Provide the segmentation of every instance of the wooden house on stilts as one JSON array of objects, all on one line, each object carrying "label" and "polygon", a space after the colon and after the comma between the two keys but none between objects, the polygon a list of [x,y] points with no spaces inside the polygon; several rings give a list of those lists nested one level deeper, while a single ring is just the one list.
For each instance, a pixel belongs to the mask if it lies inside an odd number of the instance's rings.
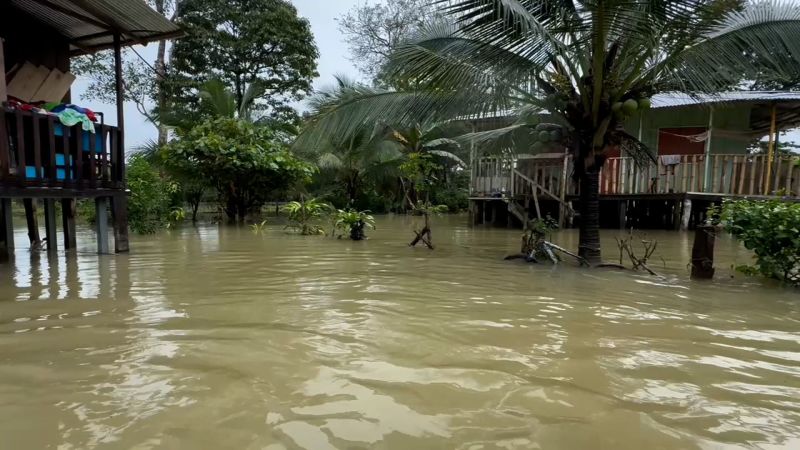
[{"label": "wooden house on stilts", "polygon": [[[35,209],[37,203],[43,202],[47,250],[53,252],[58,248],[56,201],[61,203],[63,244],[66,249],[75,248],[75,201],[79,198],[94,199],[97,213],[97,248],[100,253],[109,253],[107,210],[111,210],[116,252],[128,252],[127,194],[125,183],[125,145],[123,103],[122,47],[179,37],[181,33],[177,26],[152,9],[142,0],[4,0],[0,6],[0,144],[0,254],[9,255],[14,248],[12,204],[20,199],[24,203],[31,240],[38,240]],[[116,117],[116,125],[106,124],[104,115],[72,104],[70,86],[75,77],[70,74],[70,57],[89,54],[102,50],[113,50],[115,79],[116,109],[108,118]]]}]

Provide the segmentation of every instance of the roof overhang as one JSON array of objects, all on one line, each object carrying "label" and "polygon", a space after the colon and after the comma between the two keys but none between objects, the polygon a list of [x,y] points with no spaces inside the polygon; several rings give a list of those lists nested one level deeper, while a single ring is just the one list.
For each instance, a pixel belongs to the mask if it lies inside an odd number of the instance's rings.
[{"label": "roof overhang", "polygon": [[86,54],[113,47],[115,35],[119,34],[122,45],[127,46],[180,37],[184,34],[179,27],[151,8],[142,0],[9,0],[10,5],[61,33],[69,41],[71,54],[75,55]]}]

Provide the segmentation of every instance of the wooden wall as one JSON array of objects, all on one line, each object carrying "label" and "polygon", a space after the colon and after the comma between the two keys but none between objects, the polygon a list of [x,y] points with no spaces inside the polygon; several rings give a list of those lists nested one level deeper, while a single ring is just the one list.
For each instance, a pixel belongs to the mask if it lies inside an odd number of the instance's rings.
[{"label": "wooden wall", "polygon": [[26,61],[53,69],[58,69],[65,72],[70,70],[69,42],[66,38],[51,28],[24,14],[4,1],[0,6],[0,37],[4,38],[5,64],[4,72],[8,72],[16,64],[21,64]]}]

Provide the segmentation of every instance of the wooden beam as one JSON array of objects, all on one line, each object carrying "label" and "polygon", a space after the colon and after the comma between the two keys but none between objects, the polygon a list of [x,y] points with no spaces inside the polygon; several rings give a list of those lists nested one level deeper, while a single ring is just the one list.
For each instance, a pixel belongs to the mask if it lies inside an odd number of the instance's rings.
[{"label": "wooden beam", "polygon": [[68,250],[76,248],[76,230],[75,226],[76,206],[76,201],[72,198],[61,198],[62,212],[62,229],[65,249]]},{"label": "wooden beam", "polygon": [[711,192],[713,184],[713,178],[711,175],[711,162],[710,157],[711,153],[712,131],[713,127],[714,111],[713,107],[709,107],[709,119],[705,149],[704,174],[704,184],[703,188],[705,192]]},{"label": "wooden beam", "polygon": [[116,34],[114,38],[115,84],[118,135],[119,139],[117,143],[118,147],[118,155],[119,159],[116,161],[118,168],[118,179],[124,182],[125,174],[124,120],[124,86],[122,60],[121,50],[120,35]]},{"label": "wooden beam", "polygon": [[0,37],[0,104],[7,101],[7,86],[5,69],[4,52],[4,40]]},{"label": "wooden beam", "polygon": [[769,195],[772,166],[775,150],[776,124],[777,106],[773,103],[771,111],[771,120],[769,137],[767,161],[766,162],[766,171],[764,179],[764,188],[762,193],[765,195]]},{"label": "wooden beam", "polygon": [[0,222],[2,225],[2,229],[0,229],[5,245],[5,249],[8,254],[13,253],[14,247],[14,233],[12,209],[12,199],[8,198],[0,198],[0,209],[2,213],[2,217],[0,217]]}]

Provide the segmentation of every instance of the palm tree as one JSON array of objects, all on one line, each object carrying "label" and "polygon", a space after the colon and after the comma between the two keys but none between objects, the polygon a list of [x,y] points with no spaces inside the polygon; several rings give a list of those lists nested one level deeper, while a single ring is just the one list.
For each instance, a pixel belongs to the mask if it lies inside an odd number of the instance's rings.
[{"label": "palm tree", "polygon": [[528,117],[546,110],[561,129],[562,143],[575,157],[575,176],[579,182],[581,216],[579,254],[592,263],[600,262],[598,175],[611,149],[618,146],[631,156],[642,159],[652,156],[646,147],[622,128],[623,122],[657,92],[672,91],[715,93],[749,79],[786,79],[800,71],[800,9],[794,5],[769,1],[743,5],[736,0],[593,0],[578,2],[567,0],[443,0],[438,2],[453,25],[437,24],[394,52],[386,70],[399,86],[413,86],[405,90],[383,90],[360,87],[351,88],[312,118],[307,138],[332,133],[337,134],[378,121],[387,121],[399,126],[464,116],[482,117],[512,111],[519,117],[515,124],[501,129],[471,135],[476,142],[495,140],[532,127]]}]

